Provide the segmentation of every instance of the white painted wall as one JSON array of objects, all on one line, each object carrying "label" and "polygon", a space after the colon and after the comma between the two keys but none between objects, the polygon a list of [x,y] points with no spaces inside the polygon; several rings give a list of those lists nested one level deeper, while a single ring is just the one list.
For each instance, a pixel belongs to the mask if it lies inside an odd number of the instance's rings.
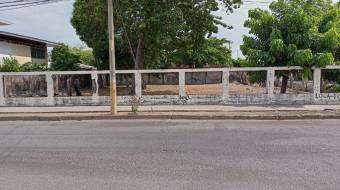
[{"label": "white painted wall", "polygon": [[31,56],[31,50],[30,46],[23,45],[5,42],[4,41],[0,41],[0,56],[1,62],[4,57],[12,57],[16,58],[19,62],[21,64],[23,64],[27,62],[31,62],[32,61]]},{"label": "white painted wall", "polygon": [[[180,69],[158,70],[117,70],[116,74],[135,74],[135,87],[136,95],[140,100],[140,105],[201,105],[281,105],[291,105],[314,104],[322,105],[333,104],[340,105],[340,93],[320,93],[321,77],[321,70],[340,70],[340,65],[333,65],[321,69],[317,68],[314,69],[314,92],[305,94],[273,94],[275,76],[274,75],[275,71],[284,71],[301,70],[301,67],[259,67],[237,68],[219,68],[197,69]],[[54,71],[52,72],[33,72],[11,73],[0,73],[0,106],[60,106],[109,105],[111,98],[104,96],[98,96],[98,74],[109,74],[111,71]],[[5,93],[6,86],[4,86],[3,78],[7,76],[30,76],[32,75],[45,75],[47,83],[47,91],[48,97],[5,97]],[[229,94],[229,85],[228,74],[233,71],[267,71],[267,94]],[[55,97],[54,92],[53,75],[81,75],[84,74],[91,75],[93,84],[96,84],[93,90],[93,95],[88,97]],[[187,95],[185,85],[185,73],[200,72],[217,72],[215,71],[223,72],[223,81],[224,91],[219,95]],[[179,73],[180,96],[170,95],[142,95],[142,73]],[[120,105],[131,105],[135,100],[135,96],[122,96],[117,98]]]}]

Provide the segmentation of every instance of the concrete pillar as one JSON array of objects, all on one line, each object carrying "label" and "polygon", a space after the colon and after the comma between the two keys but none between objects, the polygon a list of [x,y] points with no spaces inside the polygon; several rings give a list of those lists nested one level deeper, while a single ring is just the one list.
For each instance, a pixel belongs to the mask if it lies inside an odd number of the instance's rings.
[{"label": "concrete pillar", "polygon": [[5,104],[5,96],[4,91],[5,93],[4,88],[5,88],[4,81],[4,76],[2,75],[0,75],[0,106],[4,106]]},{"label": "concrete pillar", "polygon": [[95,97],[99,97],[99,92],[98,77],[98,73],[93,71],[91,74],[92,84],[93,95],[91,96]]},{"label": "concrete pillar", "polygon": [[275,85],[274,87],[275,83],[274,84],[275,80],[275,70],[272,68],[271,68],[267,70],[266,88],[267,92],[269,98],[273,98],[274,96],[274,91]]},{"label": "concrete pillar", "polygon": [[224,100],[228,100],[229,96],[229,84],[230,72],[226,70],[224,71],[223,72],[222,82],[223,86],[223,98]]},{"label": "concrete pillar", "polygon": [[135,78],[134,76],[135,80],[135,94],[137,97],[141,97],[142,95],[142,76],[140,72],[138,71],[135,72]]},{"label": "concrete pillar", "polygon": [[46,73],[47,88],[48,104],[50,105],[54,105],[54,85],[52,75],[51,73]]},{"label": "concrete pillar", "polygon": [[313,88],[314,90],[313,89],[314,98],[316,98],[318,94],[319,95],[321,92],[321,69],[317,68],[315,70],[314,68],[313,77],[313,83],[314,83]]},{"label": "concrete pillar", "polygon": [[185,71],[179,71],[179,93],[180,97],[182,97],[187,96],[186,91],[185,85],[186,85],[185,75]]}]

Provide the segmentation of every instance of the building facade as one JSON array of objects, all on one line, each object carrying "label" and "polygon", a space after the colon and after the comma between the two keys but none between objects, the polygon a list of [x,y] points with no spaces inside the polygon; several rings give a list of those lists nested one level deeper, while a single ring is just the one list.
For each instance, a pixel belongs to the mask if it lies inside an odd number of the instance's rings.
[{"label": "building facade", "polygon": [[48,64],[48,47],[55,47],[60,44],[56,43],[36,38],[16,34],[2,31],[0,31],[0,61],[3,61],[3,58],[8,58],[12,57],[18,60],[19,63],[22,64],[29,62],[44,64]]}]

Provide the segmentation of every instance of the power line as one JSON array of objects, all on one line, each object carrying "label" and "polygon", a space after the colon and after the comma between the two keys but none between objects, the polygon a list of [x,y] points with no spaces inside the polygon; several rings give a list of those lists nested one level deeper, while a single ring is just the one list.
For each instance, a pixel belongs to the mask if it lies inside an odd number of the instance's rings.
[{"label": "power line", "polygon": [[30,7],[38,6],[43,5],[49,4],[56,3],[63,1],[69,1],[67,0],[16,0],[14,1],[0,2],[0,11],[14,10],[19,9]]},{"label": "power line", "polygon": [[[39,6],[44,5],[61,2],[62,1],[70,1],[68,0],[15,0],[11,1],[7,0],[7,1],[0,2],[0,11],[4,11],[13,10],[31,7]],[[272,2],[271,0],[267,1],[262,1],[248,0],[244,0],[243,3],[244,5],[261,6],[267,6]]]},{"label": "power line", "polygon": [[32,5],[44,3],[51,3],[59,0],[38,0],[40,1],[36,1],[28,2],[28,1],[20,3],[15,4],[3,5],[0,6],[0,9],[3,8],[17,7],[29,5]]},{"label": "power line", "polygon": [[10,1],[0,2],[0,6],[2,4],[10,4],[24,2],[28,0],[16,0],[14,1]]}]

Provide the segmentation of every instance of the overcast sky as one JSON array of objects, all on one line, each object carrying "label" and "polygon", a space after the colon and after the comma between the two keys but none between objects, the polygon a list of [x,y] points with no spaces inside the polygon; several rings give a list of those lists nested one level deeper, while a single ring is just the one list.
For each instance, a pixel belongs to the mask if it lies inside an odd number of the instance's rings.
[{"label": "overcast sky", "polygon": [[[75,46],[80,46],[84,44],[79,39],[75,31],[70,23],[70,19],[72,14],[73,4],[73,0],[53,4],[14,10],[4,11],[0,11],[0,20],[4,20],[11,23],[11,25],[1,27],[0,30],[31,36],[57,42],[61,42]],[[224,15],[224,19],[227,24],[234,26],[234,29],[229,31],[225,29],[221,28],[218,36],[226,38],[232,41],[233,57],[242,56],[239,47],[242,42],[242,35],[248,33],[247,29],[243,27],[244,20],[247,18],[247,13],[249,9],[259,6],[262,8],[267,8],[266,4],[246,4],[240,9],[236,10],[233,14],[229,15],[221,14]],[[262,0],[270,2],[273,0]]]}]

